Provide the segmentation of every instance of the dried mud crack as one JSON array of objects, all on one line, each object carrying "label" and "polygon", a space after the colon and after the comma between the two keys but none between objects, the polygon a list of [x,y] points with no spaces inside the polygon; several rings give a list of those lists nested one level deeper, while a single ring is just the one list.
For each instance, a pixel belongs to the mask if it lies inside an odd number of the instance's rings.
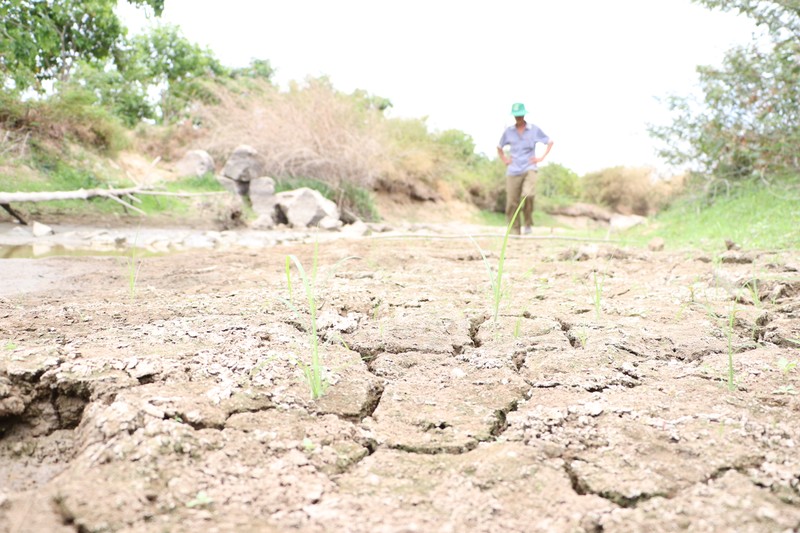
[{"label": "dried mud crack", "polygon": [[[428,531],[432,532],[689,530],[701,524],[709,531],[785,531],[800,525],[800,464],[795,449],[800,437],[797,353],[787,340],[799,338],[800,285],[793,278],[773,283],[774,264],[800,264],[797,252],[755,255],[749,263],[686,261],[686,255],[598,248],[577,256],[558,241],[515,239],[508,243],[504,282],[510,288],[494,321],[485,266],[467,238],[396,240],[378,239],[290,245],[257,253],[235,249],[144,258],[135,300],[131,300],[115,262],[99,258],[52,259],[3,264],[30,273],[69,266],[70,277],[29,292],[8,293],[0,305],[0,533],[20,530],[64,532],[207,530],[232,531]],[[311,265],[315,254],[322,270],[351,255],[363,258],[330,277],[319,296],[321,369],[329,387],[313,401],[301,368],[311,353],[309,327],[279,300],[285,293],[285,258],[288,253]],[[747,281],[757,300],[729,292],[718,280]],[[591,282],[599,271],[607,273],[601,288]]]}]

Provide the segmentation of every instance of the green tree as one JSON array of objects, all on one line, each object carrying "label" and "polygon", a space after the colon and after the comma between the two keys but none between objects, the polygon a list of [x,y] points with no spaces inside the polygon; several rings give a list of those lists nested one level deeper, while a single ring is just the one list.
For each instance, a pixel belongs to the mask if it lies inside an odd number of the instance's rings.
[{"label": "green tree", "polygon": [[730,50],[719,68],[705,66],[697,67],[702,97],[673,96],[666,101],[674,117],[670,125],[650,127],[651,135],[665,143],[661,155],[669,162],[675,164],[691,164],[710,186],[718,180],[736,181],[754,176],[771,177],[797,173],[800,167],[796,154],[800,148],[800,6],[796,0],[693,0],[709,8],[738,13],[750,17],[765,34],[747,45]]},{"label": "green tree", "polygon": [[579,176],[576,173],[564,166],[556,163],[550,163],[539,168],[537,189],[542,195],[552,198],[575,199],[579,198],[581,194],[581,184]]},{"label": "green tree", "polygon": [[478,157],[475,151],[475,144],[473,138],[468,134],[462,131],[455,129],[450,129],[439,133],[435,137],[435,141],[441,145],[449,156],[460,160],[468,164],[474,163]]},{"label": "green tree", "polygon": [[99,105],[107,109],[114,115],[120,118],[125,125],[132,127],[144,119],[154,119],[156,115],[154,107],[148,96],[148,85],[126,71],[122,71],[114,64],[94,62],[80,62],[77,67],[69,83],[59,85],[59,92],[81,90],[91,96],[94,105]]},{"label": "green tree", "polygon": [[213,94],[203,85],[203,79],[209,76],[226,76],[231,75],[214,56],[211,51],[191,42],[182,35],[178,27],[173,25],[161,25],[153,28],[147,33],[133,38],[131,42],[132,47],[128,54],[125,70],[130,73],[126,76],[147,85],[157,87],[160,91],[159,113],[163,122],[174,121],[192,100],[213,100]]},{"label": "green tree", "polygon": [[246,67],[231,70],[231,78],[246,78],[267,80],[271,82],[276,70],[271,65],[270,60],[258,59],[252,59],[249,65]]},{"label": "green tree", "polygon": [[[31,87],[41,91],[43,82],[49,80],[67,81],[79,60],[102,60],[111,57],[115,47],[125,35],[125,29],[114,12],[116,0],[1,0],[0,5],[0,75],[5,86],[12,82],[15,89],[22,90]],[[132,4],[151,7],[157,16],[161,14],[164,0],[128,0]]]}]

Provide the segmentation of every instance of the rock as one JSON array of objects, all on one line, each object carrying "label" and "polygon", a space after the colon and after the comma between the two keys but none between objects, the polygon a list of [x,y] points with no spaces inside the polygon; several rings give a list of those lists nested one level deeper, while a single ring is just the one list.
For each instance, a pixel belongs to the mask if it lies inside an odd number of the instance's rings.
[{"label": "rock", "polygon": [[339,230],[343,225],[342,221],[337,218],[329,216],[325,216],[319,221],[318,226],[322,229],[332,231]]},{"label": "rock", "polygon": [[266,230],[273,229],[276,225],[276,223],[272,215],[273,214],[264,214],[259,216],[256,220],[250,223],[250,228],[257,230]]},{"label": "rock", "polygon": [[176,173],[181,177],[199,177],[204,175],[213,173],[215,169],[215,164],[213,158],[205,150],[190,150],[176,165]]},{"label": "rock", "polygon": [[665,242],[663,238],[659,237],[654,237],[648,244],[649,250],[654,251],[663,251],[665,246]]},{"label": "rock", "polygon": [[191,234],[184,239],[181,244],[187,248],[201,248],[210,249],[216,247],[217,241],[213,237],[206,235]]},{"label": "rock", "polygon": [[558,254],[558,259],[562,261],[584,261],[598,257],[599,251],[599,246],[595,244],[582,245],[580,248],[572,248],[565,250]]},{"label": "rock", "polygon": [[32,228],[32,232],[35,237],[41,237],[51,235],[55,233],[51,227],[41,223],[34,221]]},{"label": "rock", "polygon": [[260,216],[267,216],[272,217],[274,213],[276,203],[275,192],[275,181],[269,177],[260,177],[250,181],[249,190],[248,194],[250,199],[251,205],[256,214]]},{"label": "rock", "polygon": [[276,195],[277,208],[288,223],[295,228],[302,228],[318,225],[321,220],[326,217],[332,217],[338,220],[339,214],[335,203],[325,198],[318,191],[307,188],[301,188],[296,190],[283,192]]},{"label": "rock", "polygon": [[217,180],[224,189],[233,194],[241,197],[246,196],[249,192],[249,182],[242,182],[231,179],[224,176],[216,176]]},{"label": "rock", "polygon": [[647,221],[646,217],[635,215],[629,215],[613,214],[609,222],[611,230],[616,231],[626,230],[639,225],[643,224]]},{"label": "rock", "polygon": [[348,236],[355,237],[361,237],[369,235],[372,231],[368,225],[361,220],[357,220],[357,221],[351,224],[347,225],[342,228],[342,232]]},{"label": "rock", "polygon": [[235,181],[244,182],[249,182],[265,175],[265,166],[258,153],[253,147],[245,145],[238,146],[228,159],[222,171],[222,175]]},{"label": "rock", "polygon": [[720,255],[720,259],[722,263],[731,264],[748,264],[754,262],[754,256],[746,253],[740,252],[733,250],[728,251],[724,252]]}]

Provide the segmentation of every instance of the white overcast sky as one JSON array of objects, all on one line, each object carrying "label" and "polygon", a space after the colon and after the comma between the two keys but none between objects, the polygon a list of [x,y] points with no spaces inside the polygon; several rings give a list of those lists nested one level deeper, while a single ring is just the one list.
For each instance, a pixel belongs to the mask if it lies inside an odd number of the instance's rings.
[{"label": "white overcast sky", "polygon": [[[667,121],[668,115],[656,98],[695,91],[697,65],[719,65],[726,49],[749,41],[754,29],[749,19],[705,9],[686,0],[460,0],[409,0],[394,2],[355,0],[166,0],[162,21],[179,25],[187,39],[210,48],[227,67],[246,66],[252,58],[268,59],[277,70],[276,81],[284,88],[290,80],[302,81],[309,76],[328,75],[336,88],[349,93],[357,88],[392,100],[391,116],[426,118],[431,130],[459,129],[473,136],[478,150],[492,156],[504,128],[512,123],[510,108],[514,101],[524,102],[530,113],[527,119],[541,127],[556,143],[548,161],[560,163],[581,174],[616,165],[661,167],[646,129],[647,123]],[[119,12],[132,33],[137,33],[147,22],[140,12],[122,1]]]}]

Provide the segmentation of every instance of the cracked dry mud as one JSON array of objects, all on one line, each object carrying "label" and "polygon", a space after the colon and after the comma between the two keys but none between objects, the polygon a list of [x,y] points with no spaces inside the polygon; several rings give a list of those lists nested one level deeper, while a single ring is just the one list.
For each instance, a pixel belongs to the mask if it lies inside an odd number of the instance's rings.
[{"label": "cracked dry mud", "polygon": [[[496,323],[490,315],[489,280],[480,254],[468,239],[369,239],[319,244],[318,325],[330,386],[322,399],[311,401],[296,361],[309,358],[308,311],[296,277],[294,302],[305,316],[297,316],[286,304],[285,257],[292,252],[311,270],[314,245],[276,247],[263,252],[189,253],[143,259],[135,299],[129,297],[125,271],[115,257],[3,261],[4,283],[14,280],[27,292],[7,287],[0,301],[0,521],[1,532],[292,531],[413,532],[568,531],[792,531],[800,527],[800,371],[790,364],[800,359],[800,257],[797,253],[727,252],[714,257],[697,252],[652,252],[601,245],[588,253],[569,242],[526,239],[510,241],[505,268],[507,292]],[[733,358],[736,390],[727,388],[728,355]],[[498,248],[498,240],[481,239],[486,251]]]}]

